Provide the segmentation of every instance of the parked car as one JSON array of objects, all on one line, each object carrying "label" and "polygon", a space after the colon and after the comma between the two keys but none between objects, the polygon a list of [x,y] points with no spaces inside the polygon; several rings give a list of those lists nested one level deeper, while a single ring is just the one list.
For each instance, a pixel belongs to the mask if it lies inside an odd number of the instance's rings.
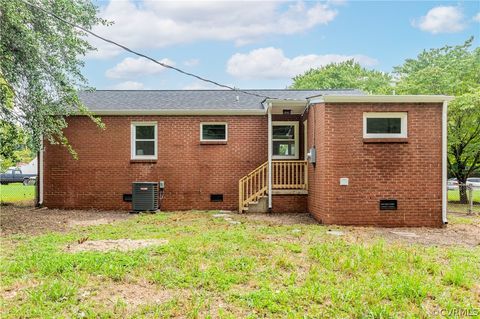
[{"label": "parked car", "polygon": [[27,185],[31,184],[31,180],[37,181],[36,180],[36,174],[23,174],[21,170],[22,169],[15,168],[11,168],[13,169],[8,169],[3,173],[0,174],[0,184],[4,184],[7,185],[11,183],[24,183],[22,184]]},{"label": "parked car", "polygon": [[447,185],[447,189],[450,190],[454,190],[458,189],[458,182],[456,178],[450,178],[449,180],[448,178]]},{"label": "parked car", "polygon": [[467,185],[471,185],[474,189],[480,189],[480,179],[479,177],[475,177],[473,178],[468,178],[467,181]]}]

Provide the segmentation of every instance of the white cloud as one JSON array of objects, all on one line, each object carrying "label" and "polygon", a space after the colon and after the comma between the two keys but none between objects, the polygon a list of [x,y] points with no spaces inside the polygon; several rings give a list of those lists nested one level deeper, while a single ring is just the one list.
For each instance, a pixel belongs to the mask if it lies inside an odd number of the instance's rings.
[{"label": "white cloud", "polygon": [[112,86],[112,89],[121,90],[140,90],[145,89],[145,87],[143,83],[134,81],[125,81]]},{"label": "white cloud", "polygon": [[[135,58],[127,57],[119,63],[112,68],[107,70],[105,74],[108,78],[115,79],[128,79],[133,78],[144,75],[151,75],[159,73],[165,70],[166,68],[151,61],[141,57]],[[162,63],[173,66],[176,64],[168,58],[165,58],[160,60]]]},{"label": "white cloud", "polygon": [[[93,31],[101,35],[135,49],[156,48],[202,40],[212,40],[233,41],[238,45],[249,43],[267,35],[278,34],[296,34],[320,25],[325,25],[332,21],[337,15],[337,10],[325,2],[306,3],[301,1],[290,3],[283,1],[260,1],[256,2],[234,1],[155,1],[151,0],[137,1],[130,0],[120,1],[111,0],[107,5],[101,8],[99,16],[115,23],[110,26],[94,26]],[[100,51],[89,53],[88,58],[108,58],[117,55],[122,50],[92,37],[90,42]]]},{"label": "white cloud", "polygon": [[191,58],[193,59],[189,59],[183,62],[184,65],[189,67],[196,66],[201,62],[199,61],[201,60],[197,59]]},{"label": "white cloud", "polygon": [[370,57],[363,55],[343,55],[335,54],[317,55],[313,54],[307,55],[302,55],[291,58],[286,57],[281,49],[270,47],[253,50],[246,54],[238,53],[234,54],[227,62],[227,72],[235,77],[248,79],[253,78],[279,79],[284,78],[289,78],[302,73],[311,68],[316,68],[334,62],[340,62],[353,59],[365,66],[375,65],[378,61]]},{"label": "white cloud", "polygon": [[439,6],[435,7],[428,11],[426,15],[417,20],[419,21],[413,20],[412,25],[424,31],[429,32],[434,34],[443,33],[453,33],[462,31],[465,27],[463,11],[458,7],[452,6]]},{"label": "white cloud", "polygon": [[480,22],[480,12],[478,12],[473,18],[474,21],[479,22]]}]

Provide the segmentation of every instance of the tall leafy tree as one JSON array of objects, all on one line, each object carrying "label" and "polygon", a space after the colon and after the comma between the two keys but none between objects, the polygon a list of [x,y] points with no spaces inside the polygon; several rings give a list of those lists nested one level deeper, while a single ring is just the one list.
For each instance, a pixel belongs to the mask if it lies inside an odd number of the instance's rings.
[{"label": "tall leafy tree", "polygon": [[9,167],[15,165],[19,158],[16,153],[19,142],[21,138],[19,129],[12,124],[5,121],[0,121],[0,172],[2,172]]},{"label": "tall leafy tree", "polygon": [[310,69],[303,74],[295,76],[291,87],[295,89],[336,89],[343,88],[360,89],[368,93],[377,94],[391,94],[393,89],[390,84],[392,79],[390,75],[386,73],[374,70],[370,70],[363,67],[352,59],[347,61],[338,63],[332,63],[319,68]]},{"label": "tall leafy tree", "polygon": [[[8,140],[14,138],[16,134],[7,134],[11,128],[20,126],[30,137],[33,150],[39,150],[42,136],[50,142],[64,144],[74,153],[62,131],[66,126],[65,116],[75,113],[90,115],[78,99],[77,90],[86,88],[87,82],[81,71],[83,64],[81,57],[94,48],[86,41],[86,34],[40,10],[33,7],[20,0],[0,0],[0,119],[2,123],[1,137],[2,145]],[[89,0],[28,0],[32,3],[70,22],[90,30],[95,24],[105,24],[106,22],[96,16],[97,9]]]},{"label": "tall leafy tree", "polygon": [[[448,120],[448,168],[451,175],[455,176],[460,184],[465,184],[468,177],[480,167],[480,48],[473,48],[473,38],[469,38],[465,43],[455,46],[446,46],[436,49],[425,50],[414,59],[407,59],[403,65],[393,68],[399,80],[396,90],[402,94],[443,94],[455,96],[455,100],[449,103]],[[466,187],[460,187],[460,199],[463,204],[467,202]]]}]

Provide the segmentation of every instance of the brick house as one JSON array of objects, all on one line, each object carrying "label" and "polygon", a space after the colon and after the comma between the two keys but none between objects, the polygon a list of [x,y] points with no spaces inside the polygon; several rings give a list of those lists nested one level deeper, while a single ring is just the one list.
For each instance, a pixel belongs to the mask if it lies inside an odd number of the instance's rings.
[{"label": "brick house", "polygon": [[165,181],[161,210],[216,209],[237,210],[244,213],[262,211],[283,212],[309,212],[320,222],[328,224],[396,226],[426,226],[439,227],[446,222],[446,109],[449,98],[445,96],[384,96],[366,95],[356,90],[249,90],[252,95],[236,91],[217,90],[183,91],[106,91],[82,92],[80,96],[85,105],[105,123],[107,129],[101,130],[86,116],[70,116],[65,134],[78,154],[78,160],[73,159],[62,146],[46,145],[40,157],[40,203],[50,208],[105,209],[130,210],[131,204],[124,199],[132,190],[132,181]]}]

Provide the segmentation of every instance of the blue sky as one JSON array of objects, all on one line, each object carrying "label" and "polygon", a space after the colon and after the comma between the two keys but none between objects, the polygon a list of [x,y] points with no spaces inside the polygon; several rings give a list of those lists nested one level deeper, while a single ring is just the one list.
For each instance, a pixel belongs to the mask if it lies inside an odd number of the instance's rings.
[{"label": "blue sky", "polygon": [[[319,2],[293,1],[258,2],[250,1],[148,1],[112,0],[97,2],[101,16],[115,23],[111,26],[94,27],[95,32],[169,64],[222,83],[240,88],[284,88],[290,85],[293,76],[311,68],[352,58],[369,68],[388,71],[408,58],[413,58],[424,49],[463,43],[469,36],[475,36],[475,47],[480,44],[480,1],[382,1],[352,1],[334,0]],[[209,89],[213,86],[163,68],[104,43],[92,40],[98,51],[86,56],[84,73],[87,77],[90,85],[99,89]]]}]

